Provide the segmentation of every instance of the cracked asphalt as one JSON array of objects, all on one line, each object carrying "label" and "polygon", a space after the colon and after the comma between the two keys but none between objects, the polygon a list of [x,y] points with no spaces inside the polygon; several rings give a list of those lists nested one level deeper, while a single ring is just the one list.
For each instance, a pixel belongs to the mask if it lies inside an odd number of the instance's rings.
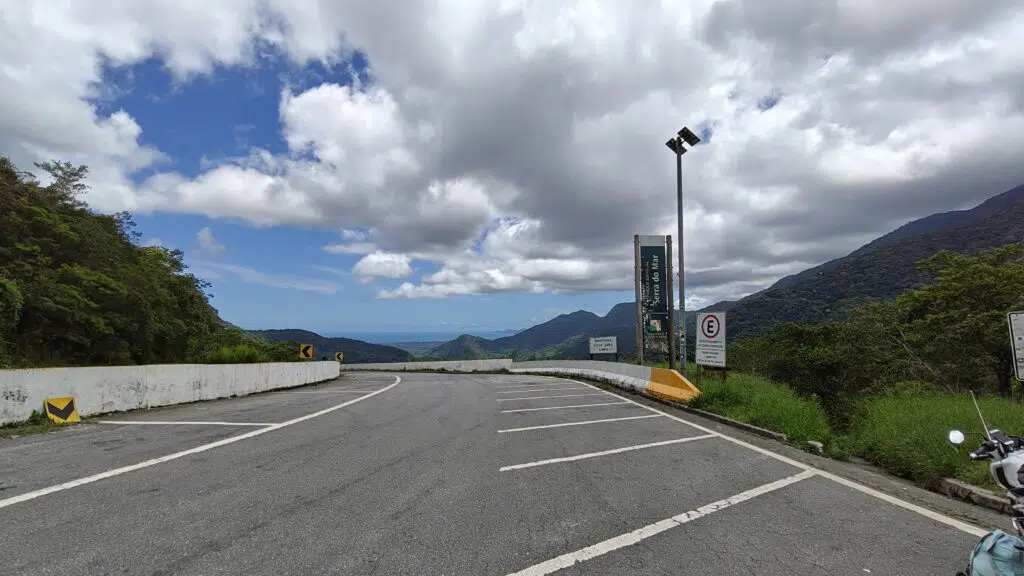
[{"label": "cracked asphalt", "polygon": [[[344,575],[739,574],[808,576],[826,574],[951,575],[961,568],[977,538],[956,523],[966,520],[987,529],[1001,519],[869,472],[853,471],[632,396],[610,394],[583,383],[540,376],[419,374],[390,375],[349,373],[342,379],[312,387],[110,416],[46,435],[0,439],[0,569],[3,574],[273,575],[286,574]],[[810,464],[927,509],[915,512],[806,468]]]}]

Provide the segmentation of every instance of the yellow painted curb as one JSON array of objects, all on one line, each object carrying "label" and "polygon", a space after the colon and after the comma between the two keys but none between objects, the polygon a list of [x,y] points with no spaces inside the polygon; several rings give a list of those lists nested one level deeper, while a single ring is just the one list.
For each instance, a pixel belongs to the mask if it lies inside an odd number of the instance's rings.
[{"label": "yellow painted curb", "polygon": [[651,379],[647,387],[647,392],[651,394],[665,399],[682,402],[686,402],[700,394],[700,390],[675,370],[656,368],[651,368]]}]

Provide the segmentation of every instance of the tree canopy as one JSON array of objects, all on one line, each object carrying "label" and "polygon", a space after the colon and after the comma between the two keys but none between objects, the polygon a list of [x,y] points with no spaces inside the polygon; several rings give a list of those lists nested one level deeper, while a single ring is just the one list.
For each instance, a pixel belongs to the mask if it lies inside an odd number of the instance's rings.
[{"label": "tree canopy", "polygon": [[780,324],[765,336],[730,344],[729,358],[731,366],[786,383],[801,393],[817,395],[830,414],[841,418],[855,398],[867,394],[889,394],[910,388],[954,392],[970,389],[1010,397],[1013,393],[1013,365],[1006,316],[1007,312],[1024,309],[1024,244],[1014,243],[971,255],[942,251],[920,261],[917,266],[933,279],[928,283],[888,301],[866,304],[854,309],[844,321],[816,325]]},{"label": "tree canopy", "polygon": [[102,214],[90,210],[80,196],[86,191],[87,168],[63,162],[40,163],[35,166],[49,175],[51,182],[44,187],[34,175],[18,170],[6,157],[0,157],[0,252],[0,366],[58,366],[285,360],[297,359],[296,348],[285,343],[271,344],[251,337],[222,321],[210,303],[209,284],[188,271],[181,251],[155,246],[140,246],[130,213]]}]

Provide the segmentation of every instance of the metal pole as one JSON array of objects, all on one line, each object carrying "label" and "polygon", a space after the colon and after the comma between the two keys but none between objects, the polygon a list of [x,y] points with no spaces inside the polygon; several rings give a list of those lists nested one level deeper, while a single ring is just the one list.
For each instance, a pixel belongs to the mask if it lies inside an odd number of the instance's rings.
[{"label": "metal pole", "polygon": [[672,236],[667,234],[666,239],[666,295],[668,303],[669,313],[667,338],[669,357],[668,368],[672,369],[676,362],[676,321],[672,302],[673,298],[672,294],[673,290],[672,281],[673,256],[672,251]]},{"label": "metal pole", "polygon": [[635,293],[635,303],[637,360],[639,365],[644,365],[644,338],[642,322],[642,298],[640,256],[640,239],[639,235],[634,235],[634,271]]},{"label": "metal pole", "polygon": [[[677,215],[678,233],[677,237],[678,255],[678,277],[680,317],[678,322],[679,326],[679,372],[687,378],[687,358],[688,354],[686,338],[685,303],[684,260],[684,234],[682,183],[682,153],[676,152],[677,199]],[[682,152],[683,148],[682,137],[677,137],[677,150]]]}]

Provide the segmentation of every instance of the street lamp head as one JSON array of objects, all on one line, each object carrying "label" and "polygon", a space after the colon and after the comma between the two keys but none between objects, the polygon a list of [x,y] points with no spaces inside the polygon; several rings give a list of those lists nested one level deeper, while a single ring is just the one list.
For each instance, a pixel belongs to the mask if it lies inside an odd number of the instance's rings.
[{"label": "street lamp head", "polygon": [[701,142],[700,138],[687,127],[683,127],[677,134],[690,146],[695,146]]},{"label": "street lamp head", "polygon": [[665,143],[667,147],[675,153],[679,155],[685,154],[686,150],[678,139],[672,138]]}]

